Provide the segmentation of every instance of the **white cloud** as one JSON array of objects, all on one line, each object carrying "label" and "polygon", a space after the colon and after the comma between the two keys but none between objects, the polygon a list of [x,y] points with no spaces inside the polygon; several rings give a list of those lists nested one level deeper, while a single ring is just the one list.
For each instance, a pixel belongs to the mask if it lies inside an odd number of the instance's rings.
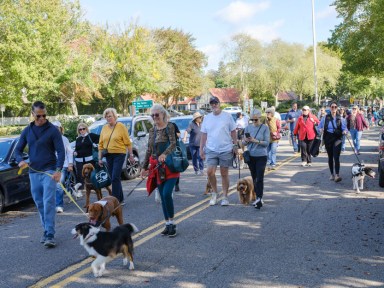
[{"label": "white cloud", "polygon": [[336,18],[337,14],[337,13],[334,6],[328,6],[328,7],[322,10],[317,13],[316,12],[315,18],[318,19],[335,18]]},{"label": "white cloud", "polygon": [[235,33],[244,33],[250,35],[251,37],[256,39],[262,42],[270,42],[273,40],[280,38],[278,31],[279,28],[283,26],[284,22],[284,20],[279,20],[277,21],[267,25],[261,25],[247,26],[240,29]]},{"label": "white cloud", "polygon": [[228,6],[217,12],[216,15],[221,19],[225,21],[230,23],[237,24],[247,20],[253,17],[257,13],[268,9],[270,5],[270,1],[265,1],[258,3],[248,3],[241,1],[234,1],[236,2],[231,2]]}]

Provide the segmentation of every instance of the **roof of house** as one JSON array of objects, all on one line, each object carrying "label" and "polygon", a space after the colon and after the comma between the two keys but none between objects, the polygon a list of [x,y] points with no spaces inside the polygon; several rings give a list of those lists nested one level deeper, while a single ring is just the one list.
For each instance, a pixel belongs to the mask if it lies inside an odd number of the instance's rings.
[{"label": "roof of house", "polygon": [[210,94],[219,98],[221,103],[238,103],[240,99],[240,93],[234,88],[210,88],[209,90]]},{"label": "roof of house", "polygon": [[282,101],[295,100],[298,98],[296,94],[293,92],[284,92],[280,91],[282,92],[278,92],[277,99],[278,101]]}]

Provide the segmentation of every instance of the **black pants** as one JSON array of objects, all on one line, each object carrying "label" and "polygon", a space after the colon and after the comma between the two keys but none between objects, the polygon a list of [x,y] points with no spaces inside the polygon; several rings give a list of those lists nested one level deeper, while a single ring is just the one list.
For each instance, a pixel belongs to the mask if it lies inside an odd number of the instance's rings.
[{"label": "black pants", "polygon": [[337,140],[326,143],[325,146],[328,156],[328,163],[329,169],[332,175],[334,174],[334,170],[335,170],[335,174],[339,174],[340,168],[340,158],[342,143],[341,139],[337,139]]},{"label": "black pants", "polygon": [[251,160],[248,164],[249,170],[250,170],[254,185],[254,190],[255,188],[256,195],[258,198],[262,198],[263,196],[264,180],[264,175],[267,162],[267,156],[263,156],[255,157],[251,156],[250,159]]},{"label": "black pants", "polygon": [[308,140],[306,137],[305,139],[300,141],[301,152],[301,156],[302,162],[311,163],[311,156],[310,152],[313,142],[313,138],[312,140]]}]

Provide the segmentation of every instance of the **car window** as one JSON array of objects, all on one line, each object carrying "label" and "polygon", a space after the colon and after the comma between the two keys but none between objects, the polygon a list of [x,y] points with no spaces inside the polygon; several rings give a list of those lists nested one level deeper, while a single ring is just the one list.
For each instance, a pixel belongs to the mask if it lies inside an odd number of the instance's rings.
[{"label": "car window", "polygon": [[141,121],[137,121],[135,122],[134,133],[134,137],[137,137],[138,136],[138,132],[143,131],[145,132],[143,122]]},{"label": "car window", "polygon": [[170,121],[174,123],[178,126],[179,130],[185,130],[187,129],[189,124],[192,120],[192,118],[180,119],[174,118],[176,119],[171,119]]},{"label": "car window", "polygon": [[149,120],[145,120],[143,121],[147,131],[147,134],[153,126],[153,125]]},{"label": "car window", "polygon": [[13,141],[13,139],[9,139],[5,140],[0,140],[0,162],[3,162],[5,158],[9,152],[10,147],[11,148]]},{"label": "car window", "polygon": [[128,134],[131,135],[131,131],[132,121],[130,120],[118,120],[119,122],[125,125],[128,131]]}]

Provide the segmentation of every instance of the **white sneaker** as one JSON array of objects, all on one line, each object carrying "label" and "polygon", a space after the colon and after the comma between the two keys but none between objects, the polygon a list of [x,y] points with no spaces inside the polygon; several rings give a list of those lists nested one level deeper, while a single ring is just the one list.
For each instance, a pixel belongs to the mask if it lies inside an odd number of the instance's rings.
[{"label": "white sneaker", "polygon": [[312,165],[312,163],[307,163],[307,166],[311,167]]},{"label": "white sneaker", "polygon": [[261,198],[257,198],[255,202],[254,207],[257,209],[259,209],[263,206],[263,202]]},{"label": "white sneaker", "polygon": [[307,166],[307,162],[302,162],[301,165],[302,167],[306,167]]},{"label": "white sneaker", "polygon": [[59,213],[63,213],[64,212],[63,207],[56,207],[56,212]]},{"label": "white sneaker", "polygon": [[228,206],[229,204],[228,198],[226,197],[224,197],[221,201],[221,206]]},{"label": "white sneaker", "polygon": [[204,170],[200,170],[199,173],[199,175],[204,176],[205,175]]},{"label": "white sneaker", "polygon": [[217,204],[217,193],[212,192],[211,194],[211,198],[209,204],[211,206],[213,206]]}]

